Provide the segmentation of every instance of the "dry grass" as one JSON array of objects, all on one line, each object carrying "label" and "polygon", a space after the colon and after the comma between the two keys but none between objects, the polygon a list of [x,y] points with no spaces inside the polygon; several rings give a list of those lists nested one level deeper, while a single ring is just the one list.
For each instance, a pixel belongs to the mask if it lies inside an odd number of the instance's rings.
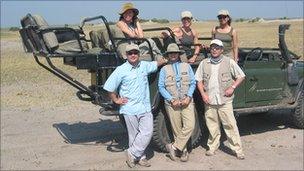
[{"label": "dry grass", "polygon": [[[1,31],[1,107],[20,108],[23,110],[28,110],[37,107],[42,107],[46,110],[54,107],[74,104],[77,100],[74,94],[76,90],[37,65],[31,54],[24,54],[18,32]],[[277,47],[278,39],[278,26],[283,22],[277,21],[278,22],[264,23],[233,23],[233,27],[238,31],[240,47]],[[286,41],[290,50],[303,57],[303,20],[299,21],[288,21],[291,25],[290,30],[287,31]],[[88,85],[90,81],[90,76],[87,71],[78,71],[74,68],[62,64],[62,59],[56,59],[55,64],[67,71],[77,78],[84,82]],[[210,37],[210,30],[218,23],[214,22],[197,22],[192,25],[199,32],[200,36],[206,37]],[[180,23],[176,22],[177,23],[164,24],[160,25],[160,24],[143,25],[144,28],[161,27],[169,26],[170,27],[179,26]],[[147,34],[147,36],[156,35],[160,34],[156,32]],[[89,28],[87,29],[99,29],[95,27]]]}]

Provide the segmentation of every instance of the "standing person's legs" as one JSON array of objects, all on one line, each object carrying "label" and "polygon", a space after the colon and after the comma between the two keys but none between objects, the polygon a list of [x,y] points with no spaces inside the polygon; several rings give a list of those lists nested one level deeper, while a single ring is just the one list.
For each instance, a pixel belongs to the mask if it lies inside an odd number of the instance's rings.
[{"label": "standing person's legs", "polygon": [[135,166],[135,162],[136,156],[133,154],[132,154],[130,150],[133,143],[138,133],[138,124],[139,126],[138,120],[136,115],[123,115],[125,120],[126,125],[128,134],[128,140],[129,140],[128,144],[129,148],[126,150],[127,156],[127,163],[131,168]]},{"label": "standing person's legs", "polygon": [[215,151],[219,148],[220,142],[221,133],[220,128],[220,123],[218,111],[217,106],[205,105],[205,116],[206,124],[208,128],[209,132],[209,136],[207,144],[209,148],[210,155],[213,155]]},{"label": "standing person's legs", "polygon": [[230,147],[236,154],[243,155],[243,153],[241,141],[240,136],[237,125],[236,120],[233,113],[233,108],[232,103],[227,103],[229,104],[222,105],[219,109],[219,113],[220,119],[222,123],[225,133],[226,133],[228,142]]},{"label": "standing person's legs", "polygon": [[[128,151],[137,159],[141,159],[145,158],[145,154],[144,153],[146,148],[149,144],[152,137],[153,129],[153,117],[151,112],[147,113],[138,115],[135,115],[135,119],[130,122],[132,122],[128,128],[128,133],[131,132],[131,138],[134,140],[130,142]],[[130,131],[129,132],[129,127],[131,127],[131,129],[135,128],[137,126],[136,130]],[[133,123],[136,122],[138,123]],[[135,133],[137,134],[132,134]],[[134,135],[134,139],[133,137]]]},{"label": "standing person's legs", "polygon": [[182,151],[186,148],[186,145],[188,141],[191,136],[194,129],[195,123],[195,122],[194,103],[191,102],[186,108],[182,109],[181,114],[181,120],[182,118],[181,125],[180,134],[177,135],[176,141],[174,144],[174,146],[178,148],[181,152]]},{"label": "standing person's legs", "polygon": [[171,105],[167,104],[165,104],[165,108],[169,118],[171,125],[174,138],[174,142],[173,143],[174,147],[178,147],[176,145],[177,137],[181,134],[182,126],[181,113],[180,109],[177,109],[177,110],[171,107]]}]

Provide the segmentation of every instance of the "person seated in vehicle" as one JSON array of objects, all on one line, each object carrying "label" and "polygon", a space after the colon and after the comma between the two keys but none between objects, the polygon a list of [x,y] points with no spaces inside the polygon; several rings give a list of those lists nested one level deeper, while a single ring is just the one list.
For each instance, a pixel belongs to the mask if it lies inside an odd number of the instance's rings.
[{"label": "person seated in vehicle", "polygon": [[[123,33],[126,38],[144,38],[144,34],[138,18],[139,10],[134,7],[132,3],[125,3],[122,8],[121,12],[119,13],[120,15],[119,21],[115,24]],[[150,52],[150,48],[147,41],[144,41],[139,44],[140,52],[140,57],[151,56],[147,54]],[[148,40],[150,44],[152,49],[152,53],[154,54],[155,58],[155,60],[158,60],[162,58],[162,54],[153,40],[149,38]],[[119,48],[119,51],[124,51],[125,48],[126,42],[125,45],[121,45]],[[137,41],[131,41],[131,42],[135,43],[139,43]],[[125,58],[125,55],[123,55],[123,58]]]},{"label": "person seated in vehicle", "polygon": [[195,123],[195,109],[193,100],[192,96],[196,87],[196,83],[193,71],[191,67],[188,63],[182,62],[180,60],[180,56],[182,52],[176,43],[169,44],[165,55],[168,56],[168,64],[163,67],[160,71],[158,85],[160,94],[164,97],[165,105],[165,109],[167,113],[170,120],[174,137],[174,141],[166,145],[167,150],[169,153],[170,158],[174,161],[176,160],[176,152],[181,153],[181,161],[186,162],[189,158],[186,144],[191,136],[194,129]]},{"label": "person seated in vehicle", "polygon": [[231,22],[232,20],[228,11],[229,10],[220,10],[217,17],[219,21],[219,26],[217,26],[213,28],[211,33],[212,39],[218,39],[222,41],[224,45],[224,50],[223,54],[231,58],[237,62],[238,62],[239,59],[238,54],[238,38],[236,28],[235,30],[232,26],[231,28]]},{"label": "person seated in vehicle", "polygon": [[[200,61],[204,58],[200,55],[200,47],[202,46],[196,45],[198,46],[194,46],[194,51],[191,47],[195,44],[198,44],[198,37],[199,37],[198,33],[195,29],[191,28],[193,17],[191,12],[189,11],[183,11],[181,14],[181,18],[182,26],[173,28],[172,30],[174,34],[176,42],[181,45],[181,49],[182,49],[187,53],[181,56],[181,60],[184,62],[193,63],[196,61]],[[172,39],[167,32],[163,32],[162,34],[163,34],[165,40],[163,41],[171,41],[172,43]]]}]

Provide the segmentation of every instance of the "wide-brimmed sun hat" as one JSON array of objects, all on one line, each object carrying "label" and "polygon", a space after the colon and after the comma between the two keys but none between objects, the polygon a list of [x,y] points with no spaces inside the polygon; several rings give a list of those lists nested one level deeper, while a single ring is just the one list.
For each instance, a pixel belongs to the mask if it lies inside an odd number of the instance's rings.
[{"label": "wide-brimmed sun hat", "polygon": [[137,8],[136,9],[132,3],[125,3],[122,7],[121,12],[118,14],[122,15],[128,10],[133,10],[135,16],[137,16],[139,14],[139,10]]},{"label": "wide-brimmed sun hat", "polygon": [[181,50],[180,50],[177,44],[176,43],[172,43],[168,45],[167,50],[164,55],[166,56],[170,53],[177,53],[181,54],[185,52]]},{"label": "wide-brimmed sun hat", "polygon": [[229,11],[224,9],[223,9],[218,12],[218,16],[222,15],[227,16],[229,16]]}]

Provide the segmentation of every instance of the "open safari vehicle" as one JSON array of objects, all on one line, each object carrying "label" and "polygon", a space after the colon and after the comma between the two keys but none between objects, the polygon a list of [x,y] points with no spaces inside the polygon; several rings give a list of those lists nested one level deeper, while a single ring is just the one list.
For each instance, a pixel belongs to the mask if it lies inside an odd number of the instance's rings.
[{"label": "open safari vehicle", "polygon": [[[125,38],[122,33],[115,28],[115,26],[110,26],[105,17],[101,15],[96,17],[86,18],[82,21],[78,29],[74,29],[69,27],[55,27],[49,26],[41,16],[28,14],[20,20],[22,26],[20,33],[26,53],[32,53],[36,62],[42,67],[78,90],[76,94],[80,100],[89,101],[96,105],[100,106],[100,113],[107,115],[118,115],[123,124],[123,118],[118,113],[118,106],[114,104],[109,98],[107,93],[103,88],[103,84],[116,67],[125,62],[121,49],[131,38]],[[292,109],[292,116],[295,126],[303,129],[304,125],[303,106],[304,96],[303,85],[304,87],[303,75],[304,62],[297,60],[298,56],[288,50],[285,40],[285,32],[289,27],[289,25],[279,25],[279,43],[277,48],[239,48],[239,64],[246,75],[246,79],[236,91],[235,94],[234,106],[236,115],[264,112],[280,109]],[[154,131],[152,141],[159,149],[165,150],[165,146],[173,137],[171,130],[170,122],[164,109],[164,104],[163,99],[158,92],[157,84],[158,78],[158,72],[149,76],[149,80],[151,96],[152,110],[154,117]],[[204,105],[197,89],[194,94],[194,101],[196,105],[197,120],[194,132],[188,143],[189,148],[193,148],[199,145],[205,125],[203,116]],[[90,85],[86,85],[71,76],[66,72],[54,65],[53,58],[62,58],[64,64],[75,67],[80,70],[88,70],[92,76]],[[105,24],[98,30],[90,31],[87,36],[83,29],[84,25],[95,20],[100,20]],[[162,38],[153,37],[157,45],[162,52],[165,52],[166,46]],[[173,33],[169,27],[144,29],[144,32],[167,30],[173,38]],[[135,40],[139,42],[147,41],[149,45],[150,49],[149,57],[144,60],[155,60],[152,50],[148,40],[144,38]],[[205,58],[209,56],[208,50],[202,48],[201,55]],[[191,65],[195,71],[199,63],[197,62]],[[45,63],[40,61],[45,59]]]}]

